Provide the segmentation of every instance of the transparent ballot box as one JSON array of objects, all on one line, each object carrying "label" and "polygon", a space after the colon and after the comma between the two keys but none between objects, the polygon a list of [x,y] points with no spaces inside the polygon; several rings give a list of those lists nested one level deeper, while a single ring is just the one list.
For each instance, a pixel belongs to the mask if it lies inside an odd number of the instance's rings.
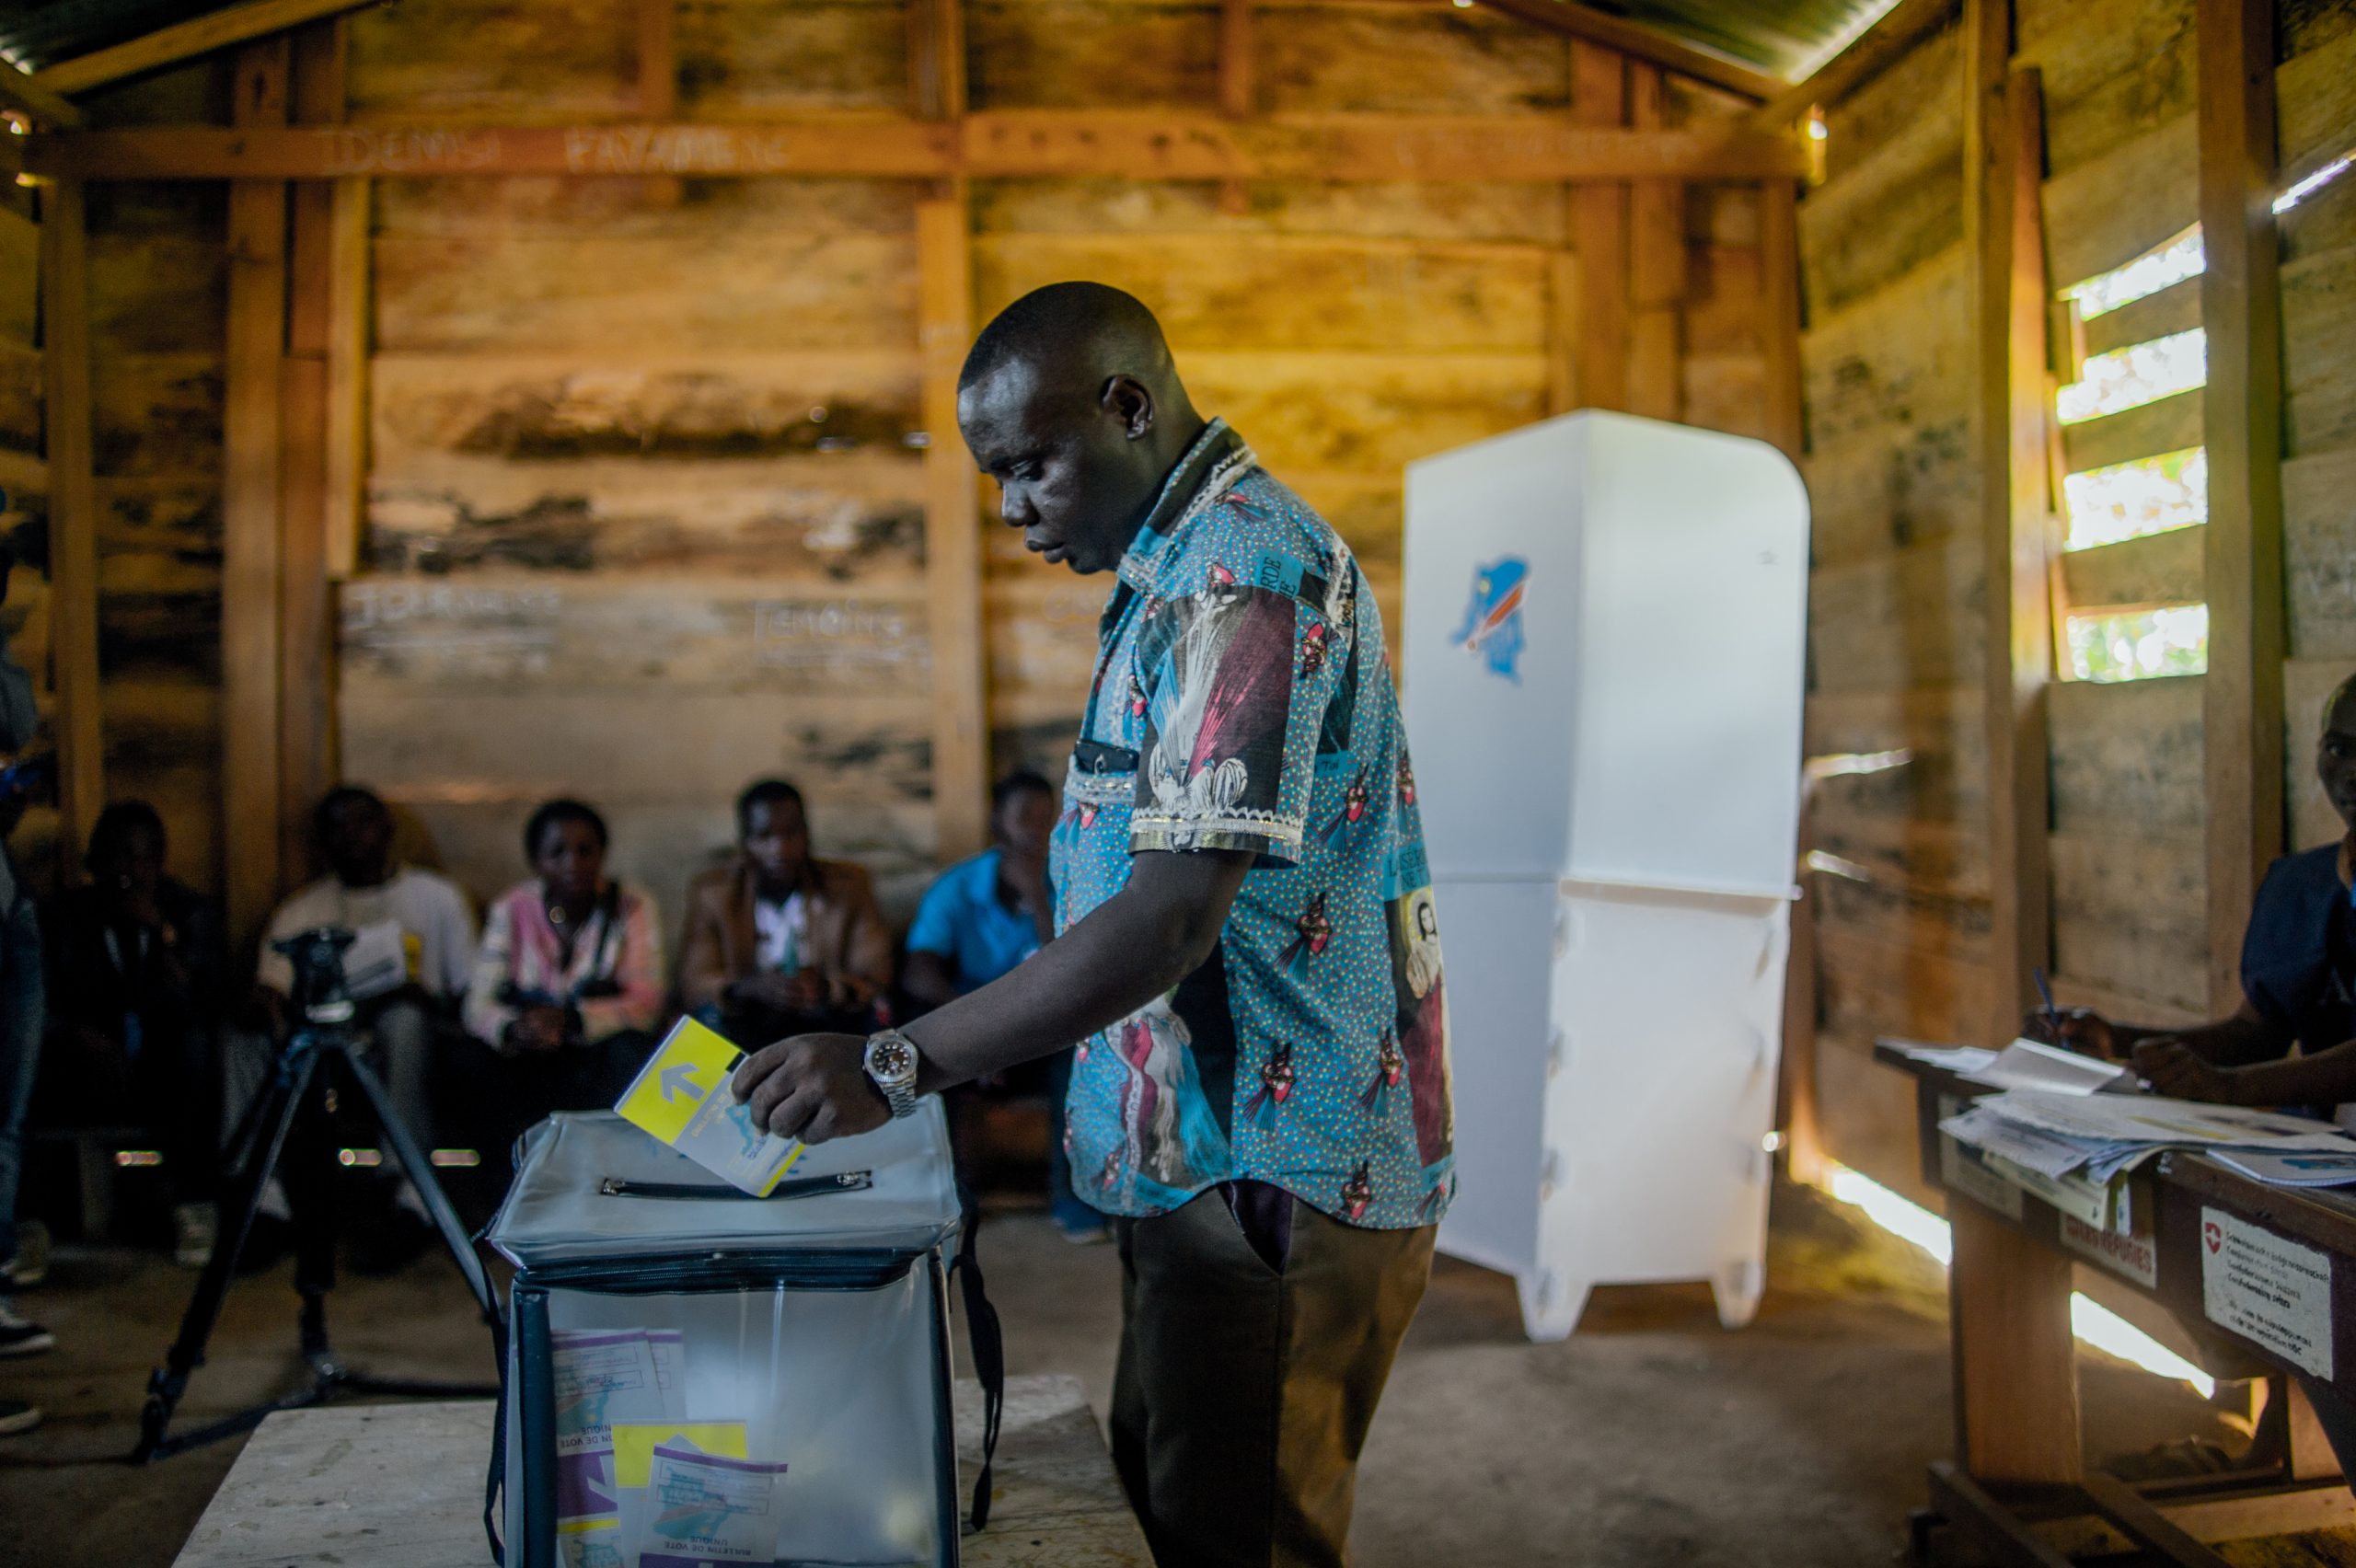
[{"label": "transparent ballot box", "polygon": [[953,1264],[963,1276],[977,1366],[987,1386],[999,1381],[995,1328],[967,1252],[954,1251],[964,1229],[941,1108],[929,1099],[917,1114],[872,1133],[806,1149],[770,1197],[751,1198],[611,1113],[557,1115],[533,1128],[520,1144],[516,1182],[484,1238],[518,1268],[510,1291],[500,1444],[491,1478],[509,1568],[676,1568],[739,1562],[814,1568],[956,1564],[959,1531],[946,1288]]}]

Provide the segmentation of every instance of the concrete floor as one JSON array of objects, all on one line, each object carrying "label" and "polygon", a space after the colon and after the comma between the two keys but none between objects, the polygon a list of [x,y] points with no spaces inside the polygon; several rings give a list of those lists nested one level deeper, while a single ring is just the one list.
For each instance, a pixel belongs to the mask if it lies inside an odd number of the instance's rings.
[{"label": "concrete floor", "polygon": [[[1724,1332],[1701,1286],[1600,1290],[1576,1336],[1547,1347],[1523,1342],[1508,1281],[1443,1259],[1393,1378],[1361,1474],[1356,1547],[1360,1568],[1560,1564],[1588,1568],[1821,1568],[1891,1562],[1929,1460],[1948,1449],[1949,1418],[1943,1282],[1936,1266],[1809,1193],[1779,1192],[1768,1297],[1751,1328]],[[133,1440],[144,1378],[169,1340],[192,1277],[149,1253],[64,1248],[51,1283],[17,1304],[58,1332],[58,1352],[0,1363],[0,1394],[36,1400],[51,1412],[43,1430],[0,1443],[0,1566],[156,1568],[168,1563],[236,1455],[231,1442],[140,1470],[115,1462]],[[1118,1318],[1111,1250],[1065,1245],[1035,1210],[994,1213],[983,1241],[988,1277],[1008,1328],[1010,1370],[1077,1374],[1101,1412],[1109,1388]],[[449,1265],[429,1256],[395,1279],[348,1282],[332,1304],[338,1345],[354,1365],[388,1375],[490,1377],[489,1343]],[[294,1371],[293,1301],[284,1267],[236,1291],[184,1410],[201,1417],[285,1387]],[[2210,1407],[2183,1387],[2091,1355],[2082,1366],[2090,1451],[2118,1454],[2189,1434],[2235,1442]]]}]

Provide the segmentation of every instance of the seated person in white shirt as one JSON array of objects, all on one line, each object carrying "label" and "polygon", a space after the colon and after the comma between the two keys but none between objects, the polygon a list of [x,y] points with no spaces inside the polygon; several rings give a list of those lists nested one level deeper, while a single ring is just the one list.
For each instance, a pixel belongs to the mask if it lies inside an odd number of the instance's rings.
[{"label": "seated person in white shirt", "polygon": [[[365,788],[346,784],[329,791],[315,809],[314,826],[318,850],[331,873],[293,893],[272,914],[257,967],[258,988],[275,1039],[283,1043],[294,1024],[289,999],[294,981],[292,964],[271,943],[306,930],[328,926],[372,935],[372,946],[397,939],[407,971],[384,990],[361,997],[355,1020],[372,1038],[370,1064],[385,1083],[399,1115],[422,1147],[433,1147],[435,1128],[430,1088],[437,1040],[454,1022],[471,972],[476,929],[466,899],[454,883],[436,873],[398,863],[393,857],[394,819],[382,799]],[[427,1239],[422,1205],[404,1182],[394,1224],[363,1232],[386,1242],[379,1261],[396,1266]],[[250,1053],[232,1053],[231,1081],[231,1103],[248,1103],[268,1065],[257,1071]],[[387,1147],[384,1170],[390,1175],[398,1170]]]}]

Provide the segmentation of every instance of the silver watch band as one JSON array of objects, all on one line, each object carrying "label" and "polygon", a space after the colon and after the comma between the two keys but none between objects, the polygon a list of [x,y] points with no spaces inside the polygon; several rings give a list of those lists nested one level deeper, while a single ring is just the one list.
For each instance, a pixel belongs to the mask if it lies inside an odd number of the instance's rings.
[{"label": "silver watch band", "polygon": [[[902,1119],[914,1113],[918,1104],[917,1068],[920,1055],[913,1042],[897,1029],[884,1029],[870,1036],[863,1067],[871,1080],[885,1099],[892,1119]],[[878,1044],[889,1044],[904,1055],[908,1066],[907,1072],[887,1077],[875,1071],[874,1057]]]}]

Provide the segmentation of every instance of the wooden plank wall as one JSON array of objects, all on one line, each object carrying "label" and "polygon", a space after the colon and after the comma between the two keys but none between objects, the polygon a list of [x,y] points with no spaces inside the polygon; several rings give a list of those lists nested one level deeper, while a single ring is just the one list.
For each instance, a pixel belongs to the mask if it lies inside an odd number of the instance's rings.
[{"label": "wooden plank wall", "polygon": [[[375,190],[370,481],[361,573],[343,592],[341,709],[345,767],[409,807],[478,897],[522,874],[515,833],[535,801],[560,791],[590,797],[614,824],[618,862],[676,917],[686,878],[730,842],[729,799],[750,778],[783,773],[807,791],[821,851],[861,859],[906,905],[930,870],[930,673],[923,572],[925,487],[915,184],[884,181],[386,181]],[[491,6],[409,6],[356,21],[352,59],[352,119],[527,123],[628,115],[638,108],[632,5],[522,0]],[[672,39],[681,119],[720,121],[814,109],[906,110],[907,29],[896,4],[767,4],[682,8]],[[481,48],[486,25],[536,62],[515,71]]]},{"label": "wooden plank wall", "polygon": [[[809,790],[821,851],[864,859],[903,914],[935,867],[923,512],[924,427],[915,181],[831,179],[385,179],[368,188],[372,311],[365,513],[355,573],[341,586],[338,694],[344,773],[393,797],[431,853],[480,897],[523,874],[516,832],[534,801],[571,790],[607,809],[621,871],[649,885],[674,919],[686,876],[729,842],[728,800],[748,778],[782,771]],[[1130,287],[1163,316],[1198,404],[1227,416],[1351,540],[1396,616],[1403,462],[1546,416],[1566,393],[1556,368],[1579,309],[1567,191],[1531,185],[1200,184],[1026,179],[971,186],[976,320],[1035,284],[1083,276]],[[641,39],[634,0],[409,0],[351,20],[348,116],[354,123],[579,123],[638,113]],[[1258,110],[1568,115],[1573,71],[1565,40],[1486,12],[1397,0],[1275,0],[1256,10],[1246,83]],[[1219,107],[1221,6],[1209,0],[984,0],[966,8],[968,95],[974,109]],[[723,122],[811,110],[908,109],[907,24],[899,0],[739,0],[678,8],[671,37],[679,118]],[[1022,762],[1061,775],[1104,589],[1028,559],[985,510],[983,606],[993,772]],[[1692,423],[1764,433],[1756,190],[1693,186],[1670,214],[1685,257],[1683,297],[1653,304],[1676,398]],[[217,594],[221,195],[198,184],[145,200],[189,260],[173,338],[151,327],[135,395],[116,375],[118,409],[204,395],[141,435],[140,472],[179,477],[212,554],[169,581]],[[1664,124],[1733,115],[1735,101],[1669,77],[1657,97]],[[218,599],[185,605],[184,650],[214,658]],[[168,715],[191,734],[214,723],[210,668],[190,670],[205,697]],[[131,767],[114,787],[133,793],[155,776]],[[189,446],[155,450],[175,420]]]},{"label": "wooden plank wall", "polygon": [[[1955,28],[1919,45],[1831,110],[1829,179],[1802,202],[1807,473],[1818,516],[1808,738],[1811,754],[1911,748],[1913,762],[1890,773],[1829,780],[1819,791],[1817,841],[1871,872],[1867,884],[1819,874],[1823,1032],[1819,1082],[1831,1152],[1888,1182],[1916,1185],[1911,1097],[1862,1055],[1877,1033],[1976,1039],[1990,1008],[1988,798],[1975,673],[1987,605],[1973,529],[1979,478],[1968,467],[1970,322],[1960,213],[1960,53]],[[2201,679],[2056,685],[2050,706],[2051,965],[2061,997],[2142,1020],[2182,1020],[2208,1010]],[[2041,73],[2046,122],[2042,211],[2050,280],[2056,290],[2123,263],[2193,222],[2196,203],[2194,0],[2016,0],[2014,64]],[[2312,779],[2319,700],[2356,657],[2356,536],[2345,499],[2356,467],[2356,180],[2342,180],[2284,219],[2286,578],[2291,621],[2286,806],[2294,847],[2332,837],[2335,821]],[[2281,158],[2287,179],[2356,144],[2356,5],[2286,3],[2280,30]],[[2089,467],[2200,442],[2200,392],[2073,428],[2056,440],[2062,468]],[[2062,582],[2103,603],[2097,584],[2163,584],[2167,596],[2201,597],[2197,529],[2068,557]],[[2198,279],[2087,326],[2090,349],[2119,346],[2200,323]]]},{"label": "wooden plank wall", "polygon": [[1816,790],[1813,821],[1818,847],[1866,869],[1871,882],[1815,875],[1819,975],[1819,1090],[1825,1140],[1835,1159],[1909,1187],[1915,1165],[1911,1090],[1867,1058],[1877,1033],[1957,1039],[1973,1031],[1988,1009],[1989,858],[1981,664],[1983,628],[1978,481],[1972,460],[1969,269],[1963,238],[1961,29],[1950,24],[1828,111],[1827,180],[1800,203],[1806,323],[1800,344],[1808,448],[1803,461],[1815,513],[1807,746],[1810,755],[1911,750],[1913,760],[1900,769],[1828,778]]},{"label": "wooden plank wall", "polygon": [[[227,190],[222,183],[94,182],[87,187],[95,485],[98,516],[100,661],[108,793],[149,800],[167,823],[172,871],[195,886],[221,887],[220,622],[222,578],[221,497]],[[84,98],[88,124],[113,127],[227,121],[226,65],[196,64]]]},{"label": "wooden plank wall", "polygon": [[[2061,682],[2051,691],[2050,720],[2053,835],[2050,845],[2052,966],[2061,992],[2134,1019],[2205,1013],[2208,1003],[2201,680],[2189,677],[2112,685]],[[2050,281],[2056,291],[2121,264],[2181,230],[2196,219],[2194,0],[2016,0],[2016,61],[2041,70],[2047,106],[2045,219]],[[2191,419],[2195,432],[2174,445],[2197,444],[2199,392],[2069,429],[2063,439],[2066,467],[2155,454],[2149,421]]]},{"label": "wooden plank wall", "polygon": [[[2345,177],[2283,216],[2281,226],[2284,374],[2284,542],[2289,660],[2285,669],[2286,790],[2290,844],[2301,847],[2329,840],[2339,824],[2314,773],[2322,698],[2356,666],[2356,178]],[[2278,40],[2279,164],[2288,178],[2302,177],[2322,160],[2356,148],[2356,4],[2321,7],[2286,6]]]},{"label": "wooden plank wall", "polygon": [[[1253,183],[1234,197],[1213,186],[1081,180],[989,181],[976,187],[977,320],[1029,288],[1064,278],[1091,277],[1132,290],[1161,315],[1197,405],[1228,417],[1281,477],[1332,519],[1363,560],[1395,628],[1401,552],[1401,470],[1405,462],[1500,432],[1590,399],[1556,389],[1553,352],[1580,340],[1579,313],[1596,291],[1582,288],[1568,194],[1533,185]],[[1488,13],[1386,5],[1264,5],[1255,21],[1257,107],[1262,112],[1576,113],[1570,48]],[[1218,35],[1216,6],[984,5],[973,9],[976,109],[1200,104]],[[1016,539],[993,529],[986,562],[993,728],[997,758],[1060,772],[1088,674],[1101,590],[1023,555]],[[1677,388],[1690,422],[1755,434],[1765,432],[1756,191],[1742,188],[1690,187],[1679,216],[1688,265]],[[1670,125],[1731,112],[1729,101],[1671,78],[1662,115]]]}]

